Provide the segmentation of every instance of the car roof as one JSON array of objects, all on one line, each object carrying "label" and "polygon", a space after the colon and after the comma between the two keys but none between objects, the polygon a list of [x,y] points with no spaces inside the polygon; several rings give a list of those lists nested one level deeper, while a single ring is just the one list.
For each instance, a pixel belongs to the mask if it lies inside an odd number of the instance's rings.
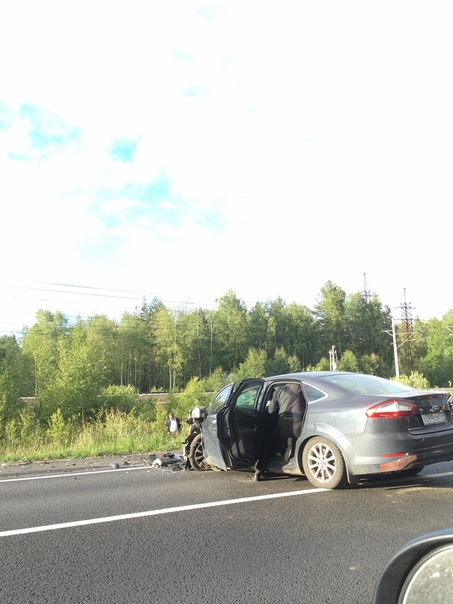
[{"label": "car roof", "polygon": [[311,379],[321,378],[325,376],[344,375],[362,375],[351,372],[327,371],[313,371],[311,372],[302,372],[292,373],[270,376],[264,378],[265,381],[272,381],[290,379],[296,380]]}]

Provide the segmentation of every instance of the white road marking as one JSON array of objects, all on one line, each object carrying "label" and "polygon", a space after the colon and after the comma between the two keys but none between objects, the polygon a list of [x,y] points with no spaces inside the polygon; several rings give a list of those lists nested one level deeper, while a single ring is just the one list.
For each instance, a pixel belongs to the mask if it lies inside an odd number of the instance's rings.
[{"label": "white road marking", "polygon": [[434,473],[430,474],[420,474],[413,478],[436,478],[453,475],[453,471],[451,472]]},{"label": "white road marking", "polygon": [[10,478],[0,479],[0,484],[7,482],[15,482],[48,479],[78,476],[94,475],[95,474],[116,472],[127,471],[127,472],[135,470],[146,470],[155,469],[150,466],[141,466],[139,467],[132,467],[118,468],[106,470],[88,470],[81,472],[68,472],[63,474],[47,475],[32,476],[16,478]]},{"label": "white road marking", "polygon": [[[330,491],[330,489],[315,488],[300,491],[263,495],[258,496],[196,504],[128,514],[99,518],[49,525],[4,531],[0,532],[0,537],[19,535],[84,526],[131,519],[155,516],[160,515],[201,509],[219,506],[223,506],[277,498],[320,493]],[[59,474],[60,475],[48,475],[0,480],[0,483],[4,482],[25,481],[86,475],[92,475],[102,473],[150,469],[147,465],[143,467],[121,468],[106,470],[92,470],[83,472]],[[445,472],[441,473],[420,475],[416,478],[435,478],[453,475],[453,472]]]},{"label": "white road marking", "polygon": [[314,488],[306,490],[241,498],[228,500],[209,502],[169,508],[107,517],[84,520],[58,524],[11,530],[0,532],[0,537],[4,537],[34,533],[55,530],[105,523],[138,518],[148,517],[160,515],[201,509],[219,506],[223,506],[278,498],[312,494],[328,491],[329,489]]},{"label": "white road marking", "polygon": [[[0,476],[0,484],[8,482],[14,482],[61,478],[65,478],[77,476],[95,475],[95,474],[119,472],[128,472],[138,470],[153,470],[157,469],[161,470],[161,468],[154,468],[151,466],[142,466],[138,467],[128,467],[103,470],[94,469],[92,470],[87,470],[80,472],[68,472],[61,474],[32,476],[16,478],[8,478],[2,479]],[[420,474],[416,476],[417,479],[426,478],[436,478],[446,476],[453,475],[453,471],[451,472],[447,472],[427,474]],[[399,476],[398,480],[402,480],[403,478]],[[408,477],[405,479],[410,479],[415,477]]]}]

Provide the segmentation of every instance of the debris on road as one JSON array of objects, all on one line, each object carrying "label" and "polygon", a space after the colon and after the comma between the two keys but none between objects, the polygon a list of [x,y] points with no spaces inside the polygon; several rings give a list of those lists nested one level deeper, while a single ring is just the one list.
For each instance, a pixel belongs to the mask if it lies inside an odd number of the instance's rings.
[{"label": "debris on road", "polygon": [[76,471],[84,471],[101,470],[106,468],[113,469],[119,469],[124,466],[131,467],[148,467],[170,471],[176,471],[184,468],[183,456],[170,451],[163,453],[151,453],[116,455],[88,458],[78,458],[50,460],[6,462],[0,460],[0,479],[18,477],[22,475],[39,475],[53,473],[57,471],[64,473],[72,473]]},{"label": "debris on road", "polygon": [[171,466],[171,470],[182,469],[184,465],[184,459],[182,455],[178,455],[171,453],[166,453],[161,457],[156,457],[152,462],[152,467],[157,468],[163,468]]}]

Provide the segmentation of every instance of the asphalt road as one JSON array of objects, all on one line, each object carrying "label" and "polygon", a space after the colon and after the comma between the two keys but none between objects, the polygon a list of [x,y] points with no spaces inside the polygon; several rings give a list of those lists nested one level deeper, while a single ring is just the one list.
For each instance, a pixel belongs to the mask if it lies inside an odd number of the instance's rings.
[{"label": "asphalt road", "polygon": [[450,526],[453,463],[427,467],[419,477],[397,482],[378,482],[338,491],[314,490],[306,480],[286,476],[257,484],[251,481],[251,474],[239,472],[189,472],[153,468],[148,465],[121,466],[117,470],[101,462],[94,467],[29,467],[17,472],[0,471],[0,600],[1,604],[82,603],[230,604],[369,603],[379,574],[390,556],[408,541],[422,534]]}]

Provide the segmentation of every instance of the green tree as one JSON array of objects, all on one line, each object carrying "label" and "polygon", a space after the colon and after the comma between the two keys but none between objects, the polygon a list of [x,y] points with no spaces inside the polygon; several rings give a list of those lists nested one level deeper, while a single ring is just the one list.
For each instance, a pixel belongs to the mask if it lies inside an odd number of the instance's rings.
[{"label": "green tree", "polygon": [[385,372],[386,370],[382,361],[378,355],[372,353],[368,355],[362,355],[358,360],[359,371],[367,374],[381,376],[390,375],[392,374],[391,370],[387,375]]},{"label": "green tree", "polygon": [[345,348],[345,310],[346,294],[342,288],[330,281],[329,280],[321,290],[319,299],[315,307],[315,316],[319,322],[320,330],[320,344],[324,355],[334,344],[340,356]]},{"label": "green tree", "polygon": [[349,295],[345,301],[344,310],[345,343],[349,349],[353,351],[358,358],[367,355],[376,354],[387,366],[389,370],[392,365],[392,348],[390,338],[385,335],[391,333],[392,325],[391,313],[389,307],[383,308],[376,294],[369,300],[365,299],[360,293]]},{"label": "green tree", "polygon": [[288,330],[288,316],[285,311],[286,305],[282,298],[278,297],[275,301],[267,301],[264,306],[268,320],[268,328],[265,346],[268,357],[269,358],[273,357],[277,348],[285,347],[285,342],[287,338]]},{"label": "green tree", "polygon": [[263,378],[266,374],[266,365],[267,357],[266,353],[263,349],[259,350],[251,347],[248,352],[246,360],[242,363],[240,363],[236,376],[236,381],[239,382],[244,379],[249,378]]},{"label": "green tree", "polygon": [[432,386],[442,387],[450,387],[453,383],[453,310],[450,310],[441,320],[435,319],[428,320],[428,330],[426,336],[426,354],[423,359],[424,373]]},{"label": "green tree", "polygon": [[149,304],[145,298],[143,299],[141,309],[140,307],[139,316],[143,321],[148,323],[151,322],[159,311],[165,308],[164,304],[159,298],[155,297]]},{"label": "green tree", "polygon": [[18,343],[14,336],[2,336],[0,339],[0,436],[6,423],[14,418],[18,417],[23,406],[19,402],[22,374],[22,352]]},{"label": "green tree", "polygon": [[349,350],[345,350],[338,362],[337,371],[344,371],[359,372],[359,362],[355,354]]},{"label": "green tree", "polygon": [[181,418],[181,420],[185,420],[196,405],[202,408],[206,407],[208,402],[204,390],[203,382],[197,377],[193,377],[187,384],[183,391],[175,397],[175,403],[170,410],[175,413],[176,416]]},{"label": "green tree", "polygon": [[276,375],[298,371],[300,370],[300,363],[298,359],[295,355],[289,355],[282,346],[275,351],[273,358],[267,361],[266,366],[266,375]]},{"label": "green tree", "polygon": [[107,327],[109,320],[104,317],[97,317],[85,322],[79,319],[73,327],[67,337],[60,342],[60,350],[58,368],[54,375],[46,401],[47,415],[53,413],[60,408],[64,419],[76,416],[82,419],[94,417],[102,403],[100,396],[110,382],[110,368],[112,364],[112,334]]},{"label": "green tree", "polygon": [[266,340],[268,322],[268,318],[264,306],[258,302],[254,306],[247,314],[247,343],[249,347],[258,350],[264,349]]},{"label": "green tree", "polygon": [[430,387],[428,380],[421,374],[417,372],[412,372],[409,376],[402,374],[397,378],[391,378],[392,380],[402,384],[404,384],[416,389],[429,389]]},{"label": "green tree", "polygon": [[318,326],[313,314],[307,307],[293,303],[285,307],[284,312],[286,319],[285,323],[287,327],[285,335],[284,346],[285,350],[291,355],[299,359],[298,367],[305,367],[311,363],[318,360],[318,338],[319,340]]},{"label": "green tree", "polygon": [[131,385],[124,386],[110,385],[104,388],[100,397],[100,404],[106,411],[117,410],[126,414],[131,413],[138,403],[138,393],[136,388]]},{"label": "green tree", "polygon": [[117,329],[118,336],[116,368],[116,378],[113,383],[126,386],[131,385],[143,392],[150,392],[156,383],[156,374],[154,365],[154,340],[151,322],[155,320],[154,315],[149,315],[149,319],[145,319],[143,314],[133,314],[124,312]]},{"label": "green tree", "polygon": [[272,357],[275,354],[277,337],[277,330],[276,321],[275,317],[271,316],[268,319],[267,330],[266,334],[265,347],[266,352],[268,357]]},{"label": "green tree", "polygon": [[168,381],[166,382],[169,390],[175,388],[177,383],[177,374],[183,362],[181,347],[178,341],[176,316],[165,307],[157,312],[155,322],[155,339],[156,345],[155,350],[157,363],[165,367],[168,372]]},{"label": "green tree", "polygon": [[225,373],[221,368],[216,368],[215,370],[209,373],[209,375],[202,380],[204,391],[208,393],[215,393],[228,384],[234,381],[229,374]]},{"label": "green tree", "polygon": [[[428,353],[428,348],[429,322],[422,321],[417,317],[415,321],[412,325],[411,352],[413,371],[422,373],[425,375],[430,372],[426,362],[426,357]],[[404,368],[405,352],[403,348],[400,355],[401,364]],[[400,337],[400,347],[402,346]]]},{"label": "green tree", "polygon": [[34,394],[36,398],[38,416],[42,412],[46,415],[46,410],[41,408],[49,398],[49,390],[53,384],[60,357],[60,345],[67,336],[68,332],[67,320],[61,312],[52,313],[45,310],[39,310],[36,315],[37,322],[24,334],[23,347],[24,354],[32,359],[34,378]]},{"label": "green tree", "polygon": [[231,289],[218,301],[218,307],[215,317],[214,325],[215,351],[215,366],[220,366],[229,371],[236,370],[245,357],[247,352],[247,342],[246,338],[247,330],[247,309],[245,303],[240,300]]},{"label": "green tree", "polygon": [[317,364],[306,366],[305,370],[309,372],[314,371],[329,371],[330,369],[330,362],[328,358],[326,357],[321,357],[321,358]]},{"label": "green tree", "polygon": [[179,373],[179,386],[187,385],[191,378],[197,376],[200,380],[208,369],[207,357],[209,339],[207,325],[203,312],[197,310],[190,312],[183,308],[176,312],[177,330],[177,337],[180,348],[183,361]]},{"label": "green tree", "polygon": [[144,298],[142,306],[138,315],[143,326],[145,326],[145,333],[139,328],[141,347],[140,358],[143,363],[143,382],[137,385],[141,391],[160,390],[163,386],[163,382],[162,367],[157,361],[155,336],[156,332],[156,319],[159,311],[166,309],[164,303],[155,296],[149,304]]}]

